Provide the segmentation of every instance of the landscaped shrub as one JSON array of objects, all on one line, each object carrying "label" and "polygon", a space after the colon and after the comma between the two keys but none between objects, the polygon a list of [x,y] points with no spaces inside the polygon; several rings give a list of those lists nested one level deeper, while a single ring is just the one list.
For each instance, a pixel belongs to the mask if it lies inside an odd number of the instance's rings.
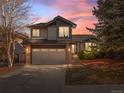
[{"label": "landscaped shrub", "polygon": [[87,59],[95,59],[95,55],[94,52],[84,51],[82,51],[78,53],[78,56],[80,60]]},{"label": "landscaped shrub", "polygon": [[119,51],[115,52],[115,55],[114,55],[116,59],[124,59],[124,49],[123,51]]},{"label": "landscaped shrub", "polygon": [[95,55],[97,59],[98,58],[105,58],[106,53],[103,51],[97,51]]},{"label": "landscaped shrub", "polygon": [[124,50],[115,51],[111,50],[109,51],[107,51],[105,55],[105,57],[113,59],[120,59],[118,60],[123,59],[124,59]]},{"label": "landscaped shrub", "polygon": [[84,59],[84,51],[82,51],[78,53],[78,56],[80,60]]},{"label": "landscaped shrub", "polygon": [[78,56],[80,60],[87,59],[93,59],[100,58],[104,58],[105,54],[105,52],[93,50],[89,51],[82,51],[78,53]]}]

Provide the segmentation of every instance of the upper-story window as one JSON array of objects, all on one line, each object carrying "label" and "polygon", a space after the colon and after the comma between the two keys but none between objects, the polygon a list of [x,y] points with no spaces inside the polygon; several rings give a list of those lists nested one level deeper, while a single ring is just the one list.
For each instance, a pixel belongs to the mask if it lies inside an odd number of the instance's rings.
[{"label": "upper-story window", "polygon": [[61,26],[60,28],[59,26],[59,37],[69,37],[69,27],[65,26]]},{"label": "upper-story window", "polygon": [[33,29],[32,32],[32,37],[39,37],[40,35],[40,30],[38,29]]}]

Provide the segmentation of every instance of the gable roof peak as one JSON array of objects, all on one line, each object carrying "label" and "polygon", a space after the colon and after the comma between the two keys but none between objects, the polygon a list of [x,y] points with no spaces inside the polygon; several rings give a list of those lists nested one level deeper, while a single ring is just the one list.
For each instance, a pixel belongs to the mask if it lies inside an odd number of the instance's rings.
[{"label": "gable roof peak", "polygon": [[46,23],[42,23],[34,24],[27,27],[41,27],[39,26],[45,27],[57,21],[57,20],[61,20],[69,24],[74,28],[76,28],[77,25],[69,20],[59,15],[55,17],[54,18],[54,19]]},{"label": "gable roof peak", "polygon": [[52,20],[49,22],[48,21],[48,25],[50,22],[50,24],[58,20],[59,19],[68,23],[72,25],[73,28],[76,28],[77,25],[69,20],[59,15],[57,16]]},{"label": "gable roof peak", "polygon": [[65,18],[59,15],[54,18],[54,19],[61,18]]}]

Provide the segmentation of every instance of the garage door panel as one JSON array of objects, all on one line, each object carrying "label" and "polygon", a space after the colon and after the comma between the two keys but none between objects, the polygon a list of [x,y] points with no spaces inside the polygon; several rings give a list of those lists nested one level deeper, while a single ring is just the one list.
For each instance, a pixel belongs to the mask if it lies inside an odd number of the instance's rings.
[{"label": "garage door panel", "polygon": [[42,65],[51,64],[51,65],[54,64],[64,64],[65,62],[65,57],[66,53],[65,55],[65,49],[32,49],[32,64],[44,64]]}]

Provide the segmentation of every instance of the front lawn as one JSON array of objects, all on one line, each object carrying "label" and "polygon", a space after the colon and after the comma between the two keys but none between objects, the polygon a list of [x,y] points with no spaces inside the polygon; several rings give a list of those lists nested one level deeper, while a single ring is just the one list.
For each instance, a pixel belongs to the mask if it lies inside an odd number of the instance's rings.
[{"label": "front lawn", "polygon": [[107,62],[96,62],[92,61],[88,62],[89,61],[80,63],[82,65],[78,67],[75,67],[74,65],[66,69],[66,84],[68,85],[72,85],[87,84],[124,84],[124,62],[118,62],[120,63],[114,62],[115,63],[109,62],[111,63]]},{"label": "front lawn", "polygon": [[7,67],[0,67],[0,77],[9,73],[14,71],[15,69],[15,67],[11,68]]}]

